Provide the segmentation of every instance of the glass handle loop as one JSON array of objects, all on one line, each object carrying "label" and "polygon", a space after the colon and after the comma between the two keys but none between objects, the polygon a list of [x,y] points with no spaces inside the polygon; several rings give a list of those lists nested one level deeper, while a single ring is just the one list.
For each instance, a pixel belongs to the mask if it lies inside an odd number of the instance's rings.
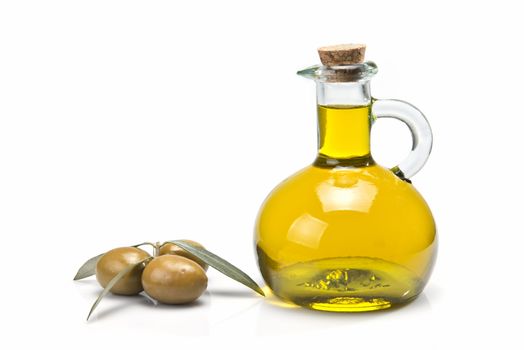
[{"label": "glass handle loop", "polygon": [[405,123],[408,127],[411,133],[413,142],[411,150],[407,158],[403,160],[400,164],[391,169],[395,174],[404,180],[407,180],[420,171],[426,162],[431,152],[433,138],[431,128],[427,120],[421,111],[414,106],[404,101],[388,99],[373,100],[372,109],[372,114],[374,118],[392,118],[397,119]]}]

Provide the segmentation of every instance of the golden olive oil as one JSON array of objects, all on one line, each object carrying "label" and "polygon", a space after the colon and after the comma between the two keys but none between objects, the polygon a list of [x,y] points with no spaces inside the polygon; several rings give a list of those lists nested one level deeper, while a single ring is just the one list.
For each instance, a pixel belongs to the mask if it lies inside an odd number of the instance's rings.
[{"label": "golden olive oil", "polygon": [[273,292],[282,299],[314,309],[332,311],[365,311],[381,309],[409,301],[421,292],[430,274],[436,251],[436,227],[430,210],[422,197],[411,184],[399,178],[388,169],[375,164],[370,154],[369,139],[371,123],[370,106],[319,106],[319,154],[313,165],[306,167],[281,183],[266,199],[258,215],[255,232],[258,261],[264,279]]},{"label": "golden olive oil", "polygon": [[370,120],[369,116],[370,112],[370,106],[318,106],[319,136],[319,154],[336,159],[347,159],[357,157],[369,156],[370,152]]}]

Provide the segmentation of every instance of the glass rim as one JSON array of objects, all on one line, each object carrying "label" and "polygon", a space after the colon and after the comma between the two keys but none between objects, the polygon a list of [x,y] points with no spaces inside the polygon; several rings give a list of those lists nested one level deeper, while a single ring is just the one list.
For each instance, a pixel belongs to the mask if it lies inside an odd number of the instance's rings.
[{"label": "glass rim", "polygon": [[358,64],[331,66],[315,65],[298,71],[297,74],[303,77],[317,81],[324,82],[333,82],[337,83],[352,82],[361,82],[369,80],[378,72],[378,67],[373,61],[368,61]]}]

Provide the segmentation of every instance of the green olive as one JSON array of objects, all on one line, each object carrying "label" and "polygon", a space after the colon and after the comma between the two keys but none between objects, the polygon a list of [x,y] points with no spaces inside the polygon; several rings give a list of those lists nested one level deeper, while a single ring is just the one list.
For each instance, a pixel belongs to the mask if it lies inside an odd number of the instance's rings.
[{"label": "green olive", "polygon": [[[172,243],[166,243],[161,246],[160,251],[160,255],[164,255],[169,254],[182,256],[197,262],[206,272],[209,266],[203,261],[197,257],[176,245]],[[204,248],[204,246],[197,242],[190,240],[182,240],[182,241],[199,248]]]},{"label": "green olive", "polygon": [[142,275],[142,284],[146,293],[151,297],[162,303],[169,304],[182,304],[191,302],[197,299],[206,289],[208,280],[204,270],[196,262],[181,256],[168,254],[154,258],[145,268]]},{"label": "green olive", "polygon": [[[137,263],[151,256],[147,252],[141,249],[133,247],[121,247],[109,251],[101,257],[96,266],[96,278],[101,286],[105,288],[110,281],[122,270],[129,266]],[[139,266],[123,276],[123,278],[116,283],[111,290],[112,294],[127,295],[135,295],[141,292],[143,289],[141,282],[141,277],[143,269],[143,266]]]}]

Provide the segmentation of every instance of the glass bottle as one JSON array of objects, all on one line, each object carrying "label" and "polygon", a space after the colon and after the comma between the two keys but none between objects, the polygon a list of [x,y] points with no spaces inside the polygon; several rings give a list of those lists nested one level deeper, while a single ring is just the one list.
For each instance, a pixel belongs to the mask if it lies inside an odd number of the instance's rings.
[{"label": "glass bottle", "polygon": [[[312,309],[340,312],[353,312],[377,310],[408,302],[421,293],[430,276],[437,249],[436,227],[430,208],[409,179],[422,168],[430,153],[432,142],[431,129],[423,114],[411,104],[397,100],[378,100],[371,97],[370,80],[377,72],[377,67],[371,60],[363,63],[315,66],[299,71],[299,75],[315,81],[317,91],[318,129],[318,153],[314,162],[283,181],[266,198],[259,212],[255,227],[255,241],[259,267],[264,279],[275,295],[286,301]],[[413,137],[413,146],[409,156],[391,170],[376,164],[370,153],[370,128],[378,118],[396,118],[408,125]]]}]

